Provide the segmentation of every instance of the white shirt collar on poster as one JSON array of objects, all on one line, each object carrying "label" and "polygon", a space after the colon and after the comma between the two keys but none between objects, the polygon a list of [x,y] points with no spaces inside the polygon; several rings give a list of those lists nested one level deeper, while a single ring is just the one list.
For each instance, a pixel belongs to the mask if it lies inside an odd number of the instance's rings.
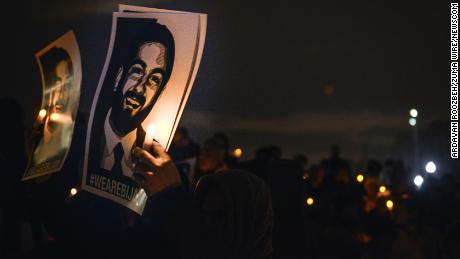
[{"label": "white shirt collar on poster", "polygon": [[136,130],[131,131],[127,135],[123,137],[119,137],[113,130],[110,124],[109,119],[111,112],[111,108],[106,116],[104,124],[105,140],[106,145],[105,145],[102,163],[103,168],[110,171],[114,163],[114,150],[117,144],[121,142],[124,150],[124,155],[122,161],[122,169],[125,176],[128,171],[129,173],[128,177],[132,175],[132,167],[131,150],[136,138]]}]

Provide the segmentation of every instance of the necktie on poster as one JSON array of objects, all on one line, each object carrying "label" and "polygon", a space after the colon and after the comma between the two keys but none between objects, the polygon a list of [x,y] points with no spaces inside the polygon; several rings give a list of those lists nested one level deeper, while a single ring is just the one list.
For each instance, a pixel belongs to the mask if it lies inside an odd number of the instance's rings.
[{"label": "necktie on poster", "polygon": [[79,103],[81,82],[82,74],[79,48],[74,33],[70,31],[37,53],[35,55],[41,73],[42,89],[42,99],[40,111],[35,126],[40,128],[40,135],[38,140],[27,145],[33,147],[24,175],[21,180],[27,180],[60,171],[66,159],[71,143]]},{"label": "necktie on poster", "polygon": [[[82,182],[82,189],[120,204],[142,215],[147,199],[146,192],[134,182],[132,177],[136,160],[132,155],[134,148],[143,146],[154,139],[167,149],[171,142],[196,77],[204,46],[206,26],[206,15],[202,14],[120,5],[119,12],[113,12],[111,37],[106,59],[92,104],[86,139],[85,155]],[[120,144],[123,154],[121,160],[115,156],[115,145]],[[121,174],[112,171],[116,162],[115,168],[121,168]]]}]

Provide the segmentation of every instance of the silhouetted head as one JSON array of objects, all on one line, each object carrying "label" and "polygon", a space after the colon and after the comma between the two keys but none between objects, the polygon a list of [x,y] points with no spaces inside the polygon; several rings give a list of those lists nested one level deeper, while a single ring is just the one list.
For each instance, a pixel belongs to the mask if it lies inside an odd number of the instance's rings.
[{"label": "silhouetted head", "polygon": [[173,143],[178,144],[180,144],[183,140],[188,139],[188,130],[184,127],[179,127],[176,131],[173,138]]},{"label": "silhouetted head", "polygon": [[228,143],[230,143],[229,139],[227,135],[221,132],[217,133],[212,137],[214,138],[222,143],[226,151],[227,152],[228,152],[230,144]]},{"label": "silhouetted head", "polygon": [[206,140],[200,152],[198,159],[199,167],[202,172],[214,172],[225,164],[226,152],[226,145],[219,139],[214,137]]},{"label": "silhouetted head", "polygon": [[300,163],[302,167],[302,168],[306,168],[308,165],[308,159],[305,155],[301,154],[300,154],[296,156],[295,155],[294,160]]}]

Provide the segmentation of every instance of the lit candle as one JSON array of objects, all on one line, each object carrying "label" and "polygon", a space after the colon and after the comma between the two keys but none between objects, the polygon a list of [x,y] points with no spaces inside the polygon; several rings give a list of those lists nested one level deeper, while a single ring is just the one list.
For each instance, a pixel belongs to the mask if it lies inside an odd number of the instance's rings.
[{"label": "lit candle", "polygon": [[38,117],[38,121],[37,119],[38,124],[42,124],[47,113],[46,109],[41,109],[39,112]]},{"label": "lit candle", "polygon": [[58,113],[52,113],[50,116],[50,120],[52,121],[56,121],[59,120],[60,116]]},{"label": "lit candle", "polygon": [[387,200],[386,203],[387,208],[391,211],[393,209],[394,205],[393,201],[391,200]]},{"label": "lit candle", "polygon": [[240,148],[236,148],[233,152],[233,156],[236,158],[240,158],[242,155],[242,149]]},{"label": "lit candle", "polygon": [[155,123],[151,123],[147,128],[145,139],[143,144],[143,148],[146,149],[150,148],[150,147],[152,144],[154,136],[155,130],[156,132],[156,128],[154,124]]},{"label": "lit candle", "polygon": [[78,192],[79,191],[75,188],[71,188],[70,193],[71,196],[75,196]]}]

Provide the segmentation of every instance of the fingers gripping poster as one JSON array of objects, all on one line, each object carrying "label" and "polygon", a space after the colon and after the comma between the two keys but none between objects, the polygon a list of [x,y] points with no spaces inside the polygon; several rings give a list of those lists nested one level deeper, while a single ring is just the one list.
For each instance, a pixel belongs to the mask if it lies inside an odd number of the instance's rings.
[{"label": "fingers gripping poster", "polygon": [[111,38],[105,63],[93,101],[86,139],[85,158],[82,187],[85,190],[123,205],[141,215],[147,200],[146,192],[136,184],[132,179],[137,161],[133,154],[134,147],[142,148],[154,139],[167,149],[171,141],[192,86],[202,52],[204,37],[205,24],[201,23],[199,14],[160,11],[143,13],[130,10],[132,12],[117,12],[113,14]]},{"label": "fingers gripping poster", "polygon": [[74,33],[70,31],[65,34],[35,55],[41,73],[42,87],[42,102],[38,118],[34,126],[39,136],[30,143],[33,149],[29,159],[28,165],[22,179],[25,180],[60,171],[66,158],[71,143],[80,96],[81,76],[82,78],[81,63],[79,49]]}]

